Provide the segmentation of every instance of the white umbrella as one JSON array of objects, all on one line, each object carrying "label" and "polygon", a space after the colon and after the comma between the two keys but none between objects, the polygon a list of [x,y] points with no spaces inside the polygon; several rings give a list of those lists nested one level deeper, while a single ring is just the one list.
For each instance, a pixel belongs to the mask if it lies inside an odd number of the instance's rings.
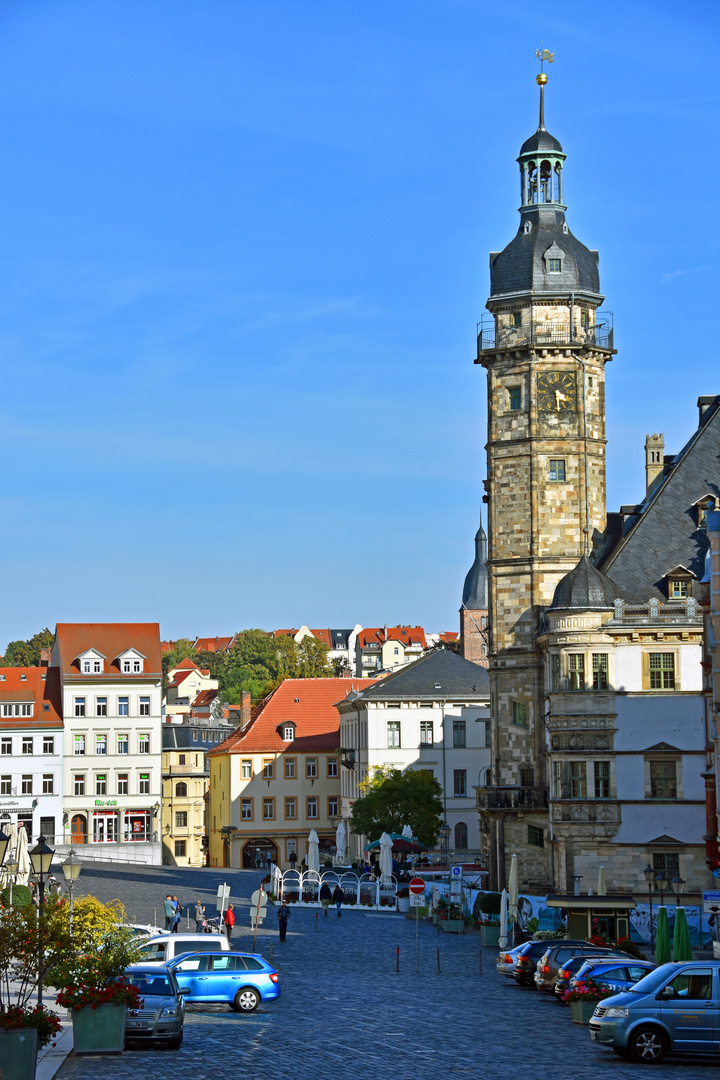
[{"label": "white umbrella", "polygon": [[602,896],[606,895],[605,868],[601,865],[599,868],[598,874],[597,895]]},{"label": "white umbrella", "polygon": [[17,848],[17,835],[18,837],[17,825],[15,821],[11,822],[2,826],[9,839],[7,850],[7,859],[0,871],[2,883],[5,885],[9,884],[11,876],[7,869],[7,864],[13,860],[15,856]]},{"label": "white umbrella", "polygon": [[380,879],[392,877],[392,847],[393,843],[392,839],[387,833],[383,832],[380,841]]},{"label": "white umbrella", "polygon": [[412,840],[413,833],[412,835],[412,827],[408,824],[404,824],[402,830],[402,836]]},{"label": "white umbrella", "polygon": [[319,872],[319,839],[315,829],[311,829],[308,839],[309,843],[307,861],[308,871],[312,871]]},{"label": "white umbrella", "polygon": [[500,930],[499,945],[500,949],[506,949],[508,941],[507,936],[508,914],[508,894],[506,889],[503,889],[501,896],[500,919]]},{"label": "white umbrella", "polygon": [[512,855],[508,886],[508,914],[513,923],[513,944],[515,940],[515,928],[518,918],[518,871],[517,854]]},{"label": "white umbrella", "polygon": [[16,857],[18,868],[15,879],[15,883],[27,886],[31,867],[29,855],[27,835],[26,828],[18,828],[18,837]]},{"label": "white umbrella", "polygon": [[344,822],[341,820],[338,825],[336,831],[336,854],[335,858],[337,866],[343,864],[345,860],[346,831]]}]

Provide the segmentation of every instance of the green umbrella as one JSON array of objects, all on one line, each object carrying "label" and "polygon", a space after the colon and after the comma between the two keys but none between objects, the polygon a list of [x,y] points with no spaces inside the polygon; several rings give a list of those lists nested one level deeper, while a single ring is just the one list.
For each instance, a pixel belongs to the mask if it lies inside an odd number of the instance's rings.
[{"label": "green umbrella", "polygon": [[655,948],[656,960],[658,965],[669,963],[671,959],[669,924],[666,906],[661,906],[658,910],[658,915],[656,931],[656,939]]},{"label": "green umbrella", "polygon": [[688,961],[693,959],[692,948],[691,950],[689,931],[684,908],[678,907],[676,911],[673,935],[673,957],[675,961]]}]

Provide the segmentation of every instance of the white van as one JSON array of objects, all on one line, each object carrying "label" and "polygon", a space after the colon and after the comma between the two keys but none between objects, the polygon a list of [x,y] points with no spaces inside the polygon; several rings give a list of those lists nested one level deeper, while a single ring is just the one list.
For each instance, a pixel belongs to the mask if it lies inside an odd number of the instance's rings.
[{"label": "white van", "polygon": [[181,954],[199,952],[221,952],[230,951],[230,943],[225,935],[214,935],[189,933],[185,934],[177,933],[153,937],[143,945],[140,951],[139,962],[144,964],[151,963],[163,964]]}]

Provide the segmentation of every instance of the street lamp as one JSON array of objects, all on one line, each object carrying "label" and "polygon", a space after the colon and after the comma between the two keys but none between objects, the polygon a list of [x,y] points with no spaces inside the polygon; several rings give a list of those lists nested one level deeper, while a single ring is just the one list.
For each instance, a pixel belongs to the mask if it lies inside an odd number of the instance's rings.
[{"label": "street lamp", "polygon": [[70,894],[69,931],[70,936],[72,939],[73,921],[73,912],[74,886],[81,870],[81,862],[75,861],[76,853],[72,847],[68,853],[67,859],[61,864]]},{"label": "street lamp", "polygon": [[15,876],[18,872],[19,864],[14,854],[6,864],[5,868],[8,874],[10,887],[9,904],[12,908],[13,896],[13,887]]},{"label": "street lamp", "polygon": [[686,881],[677,875],[671,880],[670,885],[676,897],[676,904],[680,905],[680,899],[686,885]]},{"label": "street lamp", "polygon": [[669,879],[665,870],[662,870],[656,874],[656,880],[659,892],[660,892],[660,906],[664,906],[664,891],[666,891],[669,883]]},{"label": "street lamp", "polygon": [[49,875],[52,862],[55,852],[46,844],[44,836],[40,835],[36,846],[29,853],[32,870],[38,879],[39,889],[38,924],[38,1006],[42,1006],[42,946],[40,929],[42,924],[45,883],[45,879]]},{"label": "street lamp", "polygon": [[650,914],[650,942],[651,952],[655,951],[654,950],[653,912],[652,907],[652,893],[655,881],[655,870],[648,864],[643,872],[647,883],[649,900]]},{"label": "street lamp", "polygon": [[447,864],[448,858],[450,827],[446,822],[439,828],[440,841],[441,859],[443,864]]}]

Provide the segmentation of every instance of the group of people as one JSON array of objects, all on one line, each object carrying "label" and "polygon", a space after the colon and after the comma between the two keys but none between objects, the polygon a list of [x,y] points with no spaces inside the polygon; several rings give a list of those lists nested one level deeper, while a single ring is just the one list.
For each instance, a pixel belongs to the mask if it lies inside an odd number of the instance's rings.
[{"label": "group of people", "polygon": [[164,902],[165,926],[166,931],[177,933],[180,923],[182,914],[184,909],[180,904],[176,895],[175,896],[168,894]]}]

